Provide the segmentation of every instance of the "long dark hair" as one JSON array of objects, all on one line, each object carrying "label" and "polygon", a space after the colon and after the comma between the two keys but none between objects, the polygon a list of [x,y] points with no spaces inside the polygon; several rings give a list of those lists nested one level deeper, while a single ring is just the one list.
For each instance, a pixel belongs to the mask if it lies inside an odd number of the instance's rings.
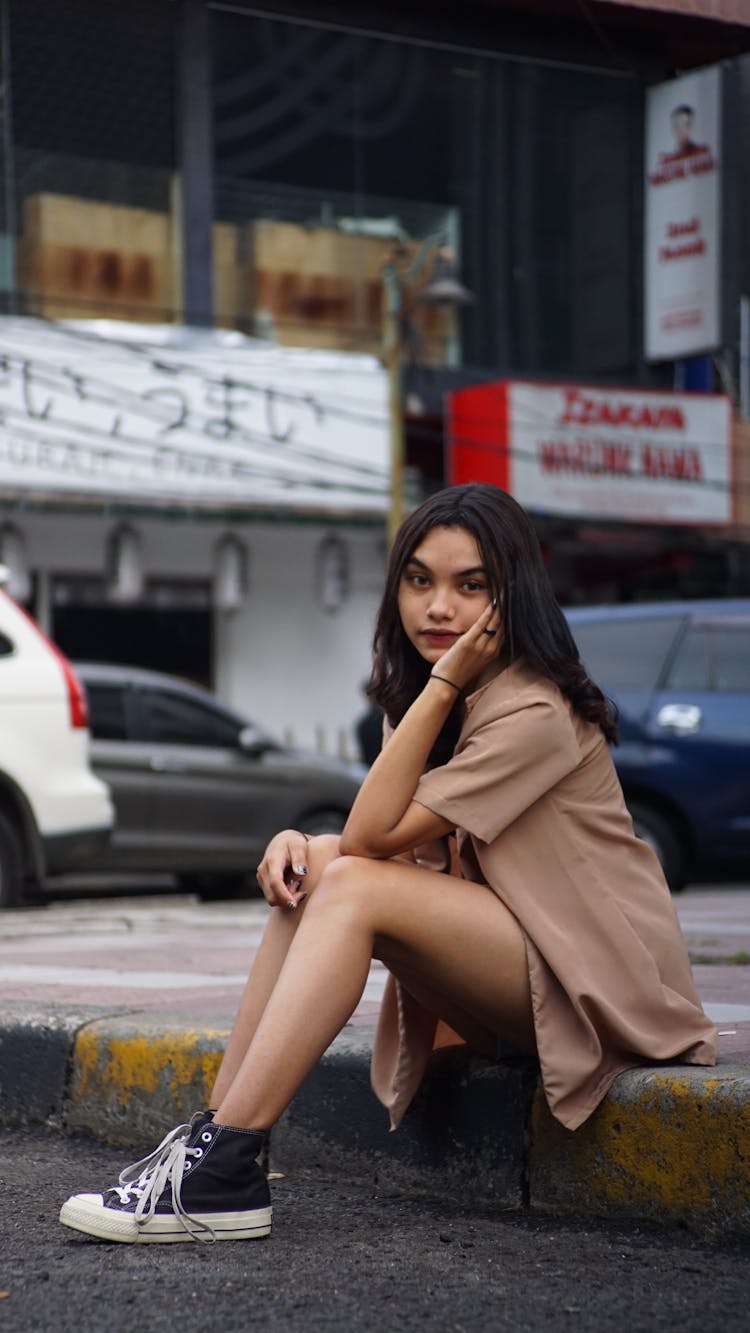
[{"label": "long dark hair", "polygon": [[[608,741],[617,742],[617,725],[602,691],[588,678],[569,627],[553,593],[534,528],[524,510],[509,494],[491,485],[475,483],[442,490],[426,500],[401,526],[391,551],[384,592],[375,625],[373,670],[366,693],[381,707],[392,726],[396,726],[426,683],[431,667],[409,641],[403,629],[398,609],[399,590],[405,566],[417,547],[435,527],[462,528],[473,536],[488,574],[492,595],[497,597],[502,616],[504,642],[509,661],[522,658],[531,669],[554,682],[579,716],[598,725]],[[446,762],[454,750],[461,724],[460,703],[458,699],[430,755],[430,764]]]}]

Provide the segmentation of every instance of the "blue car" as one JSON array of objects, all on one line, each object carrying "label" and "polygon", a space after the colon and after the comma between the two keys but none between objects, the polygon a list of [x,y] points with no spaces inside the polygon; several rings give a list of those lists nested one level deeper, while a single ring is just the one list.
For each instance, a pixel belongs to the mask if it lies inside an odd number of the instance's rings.
[{"label": "blue car", "polygon": [[746,870],[750,859],[750,599],[645,604],[568,609],[566,615],[588,673],[619,709],[620,744],[612,753],[637,833],[656,850],[673,892],[681,889],[700,868],[732,865]]}]

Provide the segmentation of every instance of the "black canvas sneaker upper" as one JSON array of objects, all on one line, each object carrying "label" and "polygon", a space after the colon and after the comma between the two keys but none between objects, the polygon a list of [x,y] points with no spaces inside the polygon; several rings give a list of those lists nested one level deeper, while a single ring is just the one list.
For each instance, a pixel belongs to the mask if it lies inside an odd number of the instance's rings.
[{"label": "black canvas sneaker upper", "polygon": [[108,1190],[103,1200],[105,1209],[131,1214],[137,1226],[144,1227],[154,1215],[173,1214],[195,1239],[212,1240],[213,1234],[210,1223],[194,1215],[242,1213],[270,1206],[270,1194],[266,1178],[256,1159],[264,1146],[265,1135],[259,1131],[236,1129],[215,1124],[209,1111],[194,1115],[189,1125],[182,1125],[169,1133],[155,1151],[122,1171],[118,1185]]}]

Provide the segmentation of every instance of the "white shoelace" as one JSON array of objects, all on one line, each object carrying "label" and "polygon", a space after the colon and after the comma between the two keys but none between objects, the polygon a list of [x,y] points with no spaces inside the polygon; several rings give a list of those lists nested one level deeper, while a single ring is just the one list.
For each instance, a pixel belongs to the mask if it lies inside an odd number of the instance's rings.
[{"label": "white shoelace", "polygon": [[144,1226],[154,1215],[157,1204],[168,1183],[171,1183],[171,1195],[173,1211],[185,1229],[195,1240],[212,1241],[216,1239],[213,1229],[206,1223],[188,1213],[181,1201],[181,1186],[187,1158],[198,1160],[203,1156],[203,1149],[186,1147],[186,1141],[193,1128],[187,1123],[171,1131],[151,1154],[124,1169],[119,1175],[119,1185],[114,1188],[123,1204],[131,1204],[133,1196],[137,1197],[134,1219],[139,1227]]}]

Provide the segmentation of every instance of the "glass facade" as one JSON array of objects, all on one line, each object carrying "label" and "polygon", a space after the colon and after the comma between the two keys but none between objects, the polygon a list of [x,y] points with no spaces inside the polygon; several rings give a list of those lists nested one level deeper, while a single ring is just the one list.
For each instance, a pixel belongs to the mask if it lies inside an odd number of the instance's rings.
[{"label": "glass facade", "polygon": [[[218,263],[217,313],[287,341],[370,350],[380,342],[381,265],[389,248],[398,241],[412,251],[425,237],[436,236],[458,251],[461,245],[456,164],[459,159],[456,110],[472,102],[471,79],[458,86],[448,58],[433,56],[420,47],[282,21],[219,13],[214,16],[214,95],[217,222],[240,281],[225,278]],[[439,336],[440,318],[421,316],[412,336]],[[221,310],[226,293],[236,308]],[[429,276],[429,260],[420,273],[420,282]]]},{"label": "glass facade", "polygon": [[[472,382],[504,378],[671,387],[672,363],[645,366],[642,353],[642,206],[644,85],[669,73],[664,48],[633,28],[627,67],[603,68],[612,57],[571,4],[562,41],[560,24],[481,4],[409,5],[396,18],[410,33],[383,32],[385,8],[287,0],[304,18],[249,0],[0,0],[0,313],[160,322],[204,321],[289,344],[381,354],[383,347],[383,265],[389,259],[403,276],[402,344],[407,500],[444,483],[444,393]],[[746,554],[735,550],[730,571],[716,536],[688,567],[685,534],[663,533],[661,555],[643,541],[643,568],[628,585],[624,570],[637,562],[602,530],[563,531],[549,518],[542,534],[571,597],[663,595],[678,576],[687,595],[748,585]],[[750,286],[750,249],[739,238],[747,211],[750,158],[741,144],[726,162],[737,206],[725,215],[727,307]],[[458,314],[424,301],[441,248],[452,253],[456,274],[474,298]],[[749,409],[750,372],[731,343],[718,363],[723,386]],[[736,422],[737,523],[746,526],[750,437],[743,419]],[[740,88],[736,117],[750,109],[750,61],[735,62]],[[51,603],[61,615],[65,589],[55,587]],[[735,239],[741,275],[730,272]],[[502,31],[519,49],[500,49]],[[448,20],[462,46],[444,36]]]},{"label": "glass facade", "polygon": [[[404,336],[408,360],[418,366],[468,365],[504,375],[633,381],[640,377],[640,86],[630,76],[364,33],[346,28],[209,6],[211,35],[204,54],[211,78],[213,180],[204,186],[213,197],[213,223],[205,250],[216,323],[291,343],[375,352],[381,345],[383,261],[393,253],[405,273]],[[186,308],[184,269],[192,196],[184,190],[180,154],[190,160],[191,144],[179,141],[180,24],[190,8],[159,0],[65,0],[0,0],[2,51],[0,214],[0,302],[4,309],[48,316],[180,320]],[[459,276],[475,297],[457,320],[419,298],[433,276],[438,245],[453,252]]]},{"label": "glass facade", "polygon": [[170,319],[178,302],[174,257],[179,248],[173,204],[175,176],[174,89],[174,6],[131,0],[127,6],[88,0],[67,0],[63,6],[41,0],[2,0],[3,96],[2,298],[4,309],[54,318],[106,316],[139,319]]},{"label": "glass facade", "polygon": [[[219,318],[287,340],[370,349],[380,336],[380,268],[393,240],[402,240],[407,267],[427,237],[452,249],[475,302],[463,318],[459,358],[515,374],[635,377],[638,341],[634,289],[639,269],[635,244],[638,160],[634,152],[638,95],[634,79],[444,49],[286,20],[215,11],[213,31],[216,212],[223,255],[217,258],[217,313]],[[438,363],[457,359],[444,316],[416,300],[431,271],[434,243],[415,281],[407,331],[415,358]]]}]

